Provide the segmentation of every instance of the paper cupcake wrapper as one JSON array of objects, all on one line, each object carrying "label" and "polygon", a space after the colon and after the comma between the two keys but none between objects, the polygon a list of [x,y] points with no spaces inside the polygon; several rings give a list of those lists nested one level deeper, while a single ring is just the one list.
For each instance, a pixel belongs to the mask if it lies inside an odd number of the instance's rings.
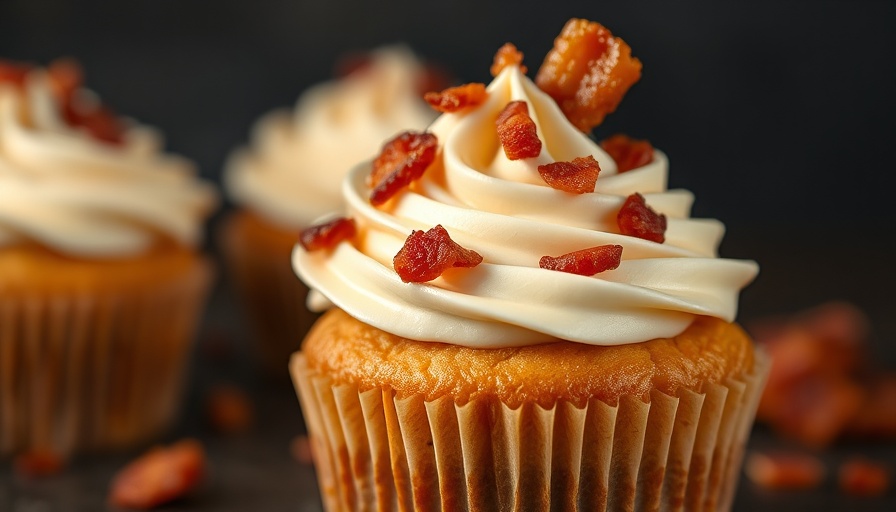
[{"label": "paper cupcake wrapper", "polygon": [[274,372],[286,376],[291,354],[296,351],[316,318],[305,306],[308,289],[296,276],[291,267],[289,250],[283,253],[260,250],[244,240],[239,239],[239,233],[225,230],[221,235],[225,244],[228,270],[247,315],[252,331],[251,335],[258,348],[262,363]]},{"label": "paper cupcake wrapper", "polygon": [[212,273],[207,261],[198,260],[185,274],[141,290],[61,291],[52,295],[16,289],[0,288],[0,455],[35,449],[51,450],[60,455],[125,447],[153,438],[170,425],[179,408],[188,356]]},{"label": "paper cupcake wrapper", "polygon": [[310,369],[302,353],[294,354],[290,367],[309,431],[321,493],[328,511],[374,510],[481,511],[730,510],[745,447],[769,365],[767,357],[758,351],[753,373],[710,386],[702,394],[684,390],[676,398],[654,390],[647,404],[637,397],[623,396],[615,407],[594,399],[582,408],[561,401],[549,410],[528,402],[515,409],[492,399],[476,399],[458,407],[449,396],[428,402],[418,395],[400,398],[388,387],[361,391],[352,385],[336,385],[331,379]]}]

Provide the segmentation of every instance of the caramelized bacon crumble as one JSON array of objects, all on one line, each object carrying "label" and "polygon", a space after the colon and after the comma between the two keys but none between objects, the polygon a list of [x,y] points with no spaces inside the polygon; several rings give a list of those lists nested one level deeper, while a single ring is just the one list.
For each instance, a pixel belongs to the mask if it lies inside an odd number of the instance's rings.
[{"label": "caramelized bacon crumble", "polygon": [[23,87],[28,74],[33,68],[26,64],[0,59],[0,84],[4,83],[8,83],[16,87]]},{"label": "caramelized bacon crumble", "polygon": [[599,163],[589,154],[585,157],[576,158],[568,162],[556,162],[538,166],[538,172],[547,184],[553,188],[567,192],[578,194],[593,192],[600,170]]},{"label": "caramelized bacon crumble", "polygon": [[193,490],[200,482],[205,472],[205,453],[201,444],[196,440],[188,439],[176,443],[168,447],[156,447],[127,465],[115,476],[112,482],[109,495],[109,503],[118,507],[147,510],[183,496]]},{"label": "caramelized bacon crumble", "polygon": [[492,77],[497,77],[505,67],[513,65],[519,65],[521,73],[526,74],[528,70],[526,66],[522,65],[524,54],[518,50],[516,46],[508,42],[503,45],[496,53],[490,70]]},{"label": "caramelized bacon crumble", "polygon": [[753,452],[747,458],[745,465],[745,473],[754,483],[768,489],[789,490],[803,490],[815,488],[821,484],[826,472],[823,464],[817,457],[796,453],[765,453]]},{"label": "caramelized bacon crumble", "polygon": [[665,233],[667,226],[667,220],[665,215],[659,214],[649,207],[641,194],[637,193],[629,195],[617,216],[618,225],[621,233],[628,236],[632,236],[660,243],[665,242]]},{"label": "caramelized bacon crumble", "polygon": [[653,161],[654,149],[649,141],[634,139],[622,134],[616,134],[600,142],[600,146],[611,156],[616,163],[618,168],[618,172],[621,173],[644,166]]},{"label": "caramelized bacon crumble", "polygon": [[472,250],[464,248],[452,240],[447,231],[441,225],[437,225],[428,231],[414,230],[406,240],[404,245],[393,259],[394,268],[403,282],[428,282],[440,276],[448,269],[454,267],[462,267],[469,268],[474,267],[482,262],[482,256]]},{"label": "caramelized bacon crumble", "polygon": [[102,104],[87,104],[79,100],[76,93],[83,83],[83,72],[78,62],[72,59],[59,59],[49,64],[47,71],[51,86],[61,103],[63,117],[70,126],[83,128],[96,139],[103,142],[116,145],[123,144],[125,128],[123,123],[109,107]]},{"label": "caramelized bacon crumble", "polygon": [[508,159],[515,160],[537,157],[541,153],[542,143],[537,134],[537,128],[534,122],[528,114],[528,104],[524,101],[513,101],[508,103],[496,119],[497,134]]},{"label": "caramelized bacon crumble", "polygon": [[29,479],[34,479],[52,476],[61,472],[65,466],[65,461],[63,457],[54,451],[44,449],[42,450],[33,450],[22,453],[16,456],[13,460],[13,466],[16,474]]},{"label": "caramelized bacon crumble", "polygon": [[622,39],[613,36],[611,32],[600,24],[581,19],[572,19],[567,22],[544,61],[536,76],[536,84],[554,99],[571,122],[582,131],[587,133],[602,122],[606,115],[614,111],[629,88],[640,79],[641,62],[631,56],[631,49]]},{"label": "caramelized bacon crumble", "polygon": [[370,197],[370,201],[375,207],[384,203],[412,182],[420,178],[428,167],[435,159],[438,142],[434,134],[408,131],[400,134],[389,141],[384,145],[380,154],[373,162],[373,168],[368,180],[368,184],[372,189]]},{"label": "caramelized bacon crumble", "polygon": [[437,111],[445,113],[451,113],[471,107],[479,105],[487,99],[487,94],[485,85],[481,83],[470,83],[464,85],[445,89],[440,92],[428,92],[424,95],[424,99]]},{"label": "caramelized bacon crumble", "polygon": [[859,457],[852,457],[841,466],[838,472],[838,486],[845,493],[854,496],[879,496],[885,494],[890,485],[890,472],[888,467],[883,464],[875,462]]},{"label": "caramelized bacon crumble", "polygon": [[299,242],[307,252],[334,248],[339,243],[344,240],[353,238],[356,233],[356,226],[354,220],[349,218],[341,217],[328,222],[309,227],[300,233]]},{"label": "caramelized bacon crumble", "polygon": [[557,257],[543,256],[538,263],[540,268],[587,276],[592,276],[605,271],[616,269],[620,265],[623,249],[622,245],[603,245],[572,252]]}]

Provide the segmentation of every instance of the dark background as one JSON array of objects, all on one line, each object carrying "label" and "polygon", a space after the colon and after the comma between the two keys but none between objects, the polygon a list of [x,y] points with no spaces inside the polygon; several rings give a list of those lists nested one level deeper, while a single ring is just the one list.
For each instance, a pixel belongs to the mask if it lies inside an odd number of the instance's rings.
[{"label": "dark background", "polygon": [[[0,57],[45,63],[59,56],[75,56],[86,68],[88,85],[118,111],[164,130],[170,150],[195,159],[203,176],[217,181],[227,152],[245,142],[252,122],[272,108],[291,105],[305,87],[331,77],[339,55],[387,43],[406,42],[422,57],[444,66],[460,81],[489,81],[488,68],[495,50],[507,40],[524,51],[532,76],[567,18],[575,16],[598,20],[629,43],[644,65],[643,77],[595,135],[599,138],[618,131],[649,139],[671,157],[670,186],[688,188],[696,193],[695,216],[720,218],[728,227],[722,255],[757,259],[762,267],[760,278],[742,294],[741,319],[747,323],[761,315],[792,312],[833,298],[852,301],[868,311],[874,327],[873,350],[881,364],[896,367],[896,269],[893,143],[896,138],[896,1],[658,1],[652,2],[492,1],[248,1],[128,0],[124,1],[0,0]],[[775,501],[751,493],[739,498],[741,508],[785,509],[804,502],[798,497]],[[206,331],[231,324],[219,322],[228,301],[219,294],[206,319]],[[104,483],[109,473],[99,464],[83,469]],[[259,453],[250,440],[242,447],[221,448],[245,454]],[[288,425],[299,424],[287,391]],[[243,467],[222,465],[222,472],[240,475]],[[276,488],[277,478],[258,480],[260,487]],[[273,454],[267,460],[288,468],[288,460]],[[816,496],[816,504],[835,498]]]}]

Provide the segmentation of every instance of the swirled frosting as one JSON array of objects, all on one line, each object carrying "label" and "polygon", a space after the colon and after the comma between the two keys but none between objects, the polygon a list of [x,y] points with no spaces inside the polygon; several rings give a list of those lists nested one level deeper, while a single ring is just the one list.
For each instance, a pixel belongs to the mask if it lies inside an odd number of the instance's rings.
[{"label": "swirled frosting", "polygon": [[[196,178],[193,165],[183,158],[160,153],[161,138],[153,129],[135,124],[129,127],[120,146],[97,141],[82,129],[69,126],[62,117],[59,101],[53,93],[46,72],[37,70],[31,72],[22,88],[9,84],[0,84],[0,247],[27,242],[37,243],[61,253],[79,257],[113,258],[134,255],[146,251],[163,237],[190,246],[201,241],[204,220],[217,203],[213,187]],[[80,94],[90,96],[83,89]]]},{"label": "swirled frosting", "polygon": [[342,208],[340,184],[348,169],[377,152],[384,140],[405,129],[423,129],[436,117],[422,100],[417,89],[423,75],[423,69],[410,50],[401,46],[391,46],[372,51],[368,65],[342,79],[319,84],[306,91],[299,99],[294,112],[275,111],[261,118],[254,127],[249,148],[236,151],[228,161],[225,171],[225,185],[229,195],[238,203],[248,207],[274,224],[293,229],[307,227],[320,216]]},{"label": "swirled frosting", "polygon": [[[488,100],[472,110],[442,115],[430,128],[441,144],[437,158],[421,179],[382,210],[370,205],[365,181],[370,165],[355,166],[342,185],[349,215],[356,220],[360,232],[353,243],[342,242],[330,253],[294,250],[293,265],[298,274],[319,295],[308,302],[318,307],[332,303],[364,322],[403,337],[478,347],[520,346],[561,339],[597,345],[627,344],[680,334],[697,315],[710,315],[730,321],[735,317],[739,290],[753,279],[759,269],[755,262],[717,258],[716,251],[725,229],[719,221],[689,218],[693,195],[686,190],[667,190],[668,157],[658,151],[652,163],[621,174],[610,156],[567,121],[555,102],[513,66],[505,68],[488,87]],[[412,230],[427,229],[442,224],[456,242],[483,255],[485,261],[473,269],[452,269],[427,284],[404,284],[392,268],[392,259]],[[509,101],[525,100],[544,145],[538,158],[508,161],[496,135],[495,118]],[[618,268],[589,277],[541,269],[538,259],[605,244],[623,245],[623,259]],[[594,193],[574,195],[547,187],[537,172],[537,165],[592,155],[602,166]],[[627,195],[640,192],[651,207],[669,217],[663,244],[620,234],[615,218]]]}]

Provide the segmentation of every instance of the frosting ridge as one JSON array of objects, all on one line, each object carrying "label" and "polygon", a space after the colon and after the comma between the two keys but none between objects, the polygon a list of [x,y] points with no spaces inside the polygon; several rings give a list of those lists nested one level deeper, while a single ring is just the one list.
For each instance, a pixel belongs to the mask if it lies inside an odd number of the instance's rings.
[{"label": "frosting ridge", "polygon": [[[666,190],[668,159],[659,151],[650,164],[621,174],[610,156],[568,121],[552,99],[521,73],[518,66],[507,66],[488,87],[488,100],[474,109],[441,116],[429,129],[438,137],[440,149],[435,162],[419,180],[381,209],[370,206],[365,178],[370,166],[357,165],[343,183],[342,190],[349,216],[356,220],[360,234],[353,243],[343,242],[330,253],[309,253],[297,248],[292,256],[295,270],[310,287],[327,298],[313,297],[308,303],[322,306],[331,302],[358,319],[386,331],[412,339],[487,348],[522,345],[562,340],[602,345],[616,345],[678,335],[700,314],[734,320],[739,290],[756,276],[756,262],[717,258],[716,252],[725,227],[717,220],[689,218],[693,194],[683,190]],[[452,269],[427,284],[403,284],[392,268],[392,259],[412,230],[428,229],[439,223],[444,226],[456,242],[483,255],[484,262],[473,269]],[[495,131],[495,118],[509,101],[526,101],[543,145],[538,157],[512,161],[505,156]],[[540,269],[538,259],[605,244],[623,245],[622,261],[619,268],[590,277]],[[537,165],[592,155],[602,167],[593,193],[574,195],[548,187],[537,172]],[[661,244],[620,234],[615,217],[629,193],[642,193],[651,207],[669,217],[665,243]]]}]

